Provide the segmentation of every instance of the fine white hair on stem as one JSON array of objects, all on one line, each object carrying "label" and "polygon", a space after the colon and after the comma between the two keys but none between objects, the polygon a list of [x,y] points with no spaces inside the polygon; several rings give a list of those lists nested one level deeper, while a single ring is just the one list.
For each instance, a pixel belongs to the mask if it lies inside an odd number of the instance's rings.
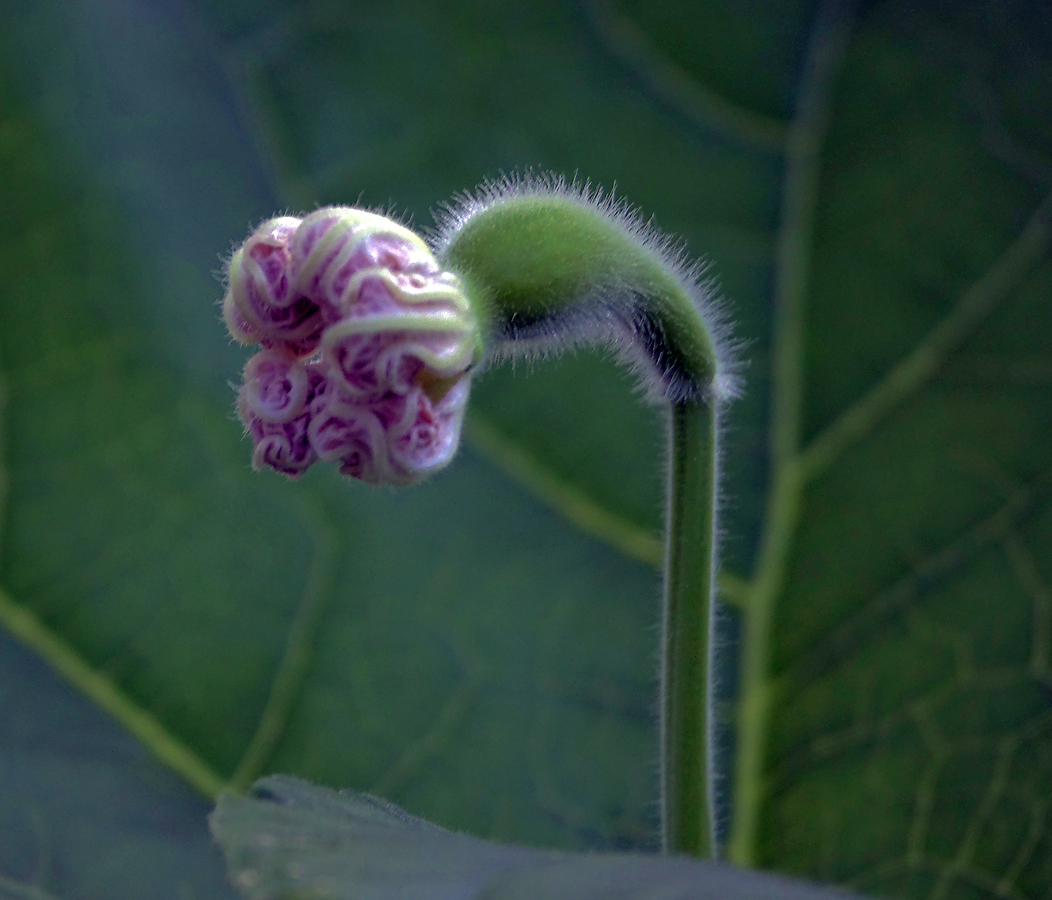
[{"label": "fine white hair on stem", "polygon": [[740,391],[739,341],[734,338],[726,304],[718,297],[713,280],[706,273],[707,264],[689,257],[683,242],[663,233],[623,199],[585,181],[529,171],[501,175],[455,197],[435,213],[436,227],[428,237],[437,258],[444,259],[460,231],[475,217],[502,204],[521,198],[550,198],[568,202],[596,214],[644,256],[657,262],[679,285],[702,320],[716,354],[716,371],[711,383],[702,386],[686,379],[668,362],[652,320],[645,317],[647,288],[608,272],[596,271],[593,282],[553,317],[511,333],[493,335],[487,352],[491,360],[520,356],[542,356],[556,353],[576,344],[608,345],[639,378],[642,395],[651,402],[677,402],[702,393],[717,404],[737,396]]}]

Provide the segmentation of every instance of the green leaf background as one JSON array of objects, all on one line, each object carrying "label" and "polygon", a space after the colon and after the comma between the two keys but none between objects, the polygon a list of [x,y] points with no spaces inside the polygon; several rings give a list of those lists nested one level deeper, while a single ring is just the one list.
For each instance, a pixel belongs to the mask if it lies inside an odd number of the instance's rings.
[{"label": "green leaf background", "polygon": [[436,203],[503,170],[550,169],[611,186],[708,260],[738,323],[749,390],[729,411],[724,449],[724,685],[729,791],[722,804],[732,860],[896,898],[1052,898],[1052,12],[1039,0],[555,2],[193,2],[189,0],[6,0],[0,42],[0,454],[4,476],[0,536],[0,868],[0,897],[230,897],[204,823],[212,792],[275,771],[383,795],[421,816],[489,838],[557,848],[640,849],[654,847],[656,750],[654,735],[663,425],[608,360],[594,353],[488,372],[475,388],[466,447],[452,469],[412,492],[373,490],[317,470],[296,484],[250,471],[229,388],[245,359],[218,324],[221,257],[264,216],[338,201],[390,207],[425,226]]}]

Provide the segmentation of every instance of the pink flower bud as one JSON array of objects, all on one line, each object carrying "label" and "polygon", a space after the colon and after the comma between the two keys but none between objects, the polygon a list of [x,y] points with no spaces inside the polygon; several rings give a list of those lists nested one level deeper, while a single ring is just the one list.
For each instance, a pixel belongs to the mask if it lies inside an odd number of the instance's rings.
[{"label": "pink flower bud", "polygon": [[370,483],[411,484],[448,463],[457,450],[469,389],[470,371],[481,355],[478,323],[456,277],[440,268],[421,238],[389,219],[350,208],[325,208],[301,220],[286,216],[263,223],[231,260],[223,316],[232,335],[241,342],[259,342],[264,348],[247,363],[237,408],[254,444],[253,467],[269,466],[295,478],[317,459],[338,464],[342,472]]}]

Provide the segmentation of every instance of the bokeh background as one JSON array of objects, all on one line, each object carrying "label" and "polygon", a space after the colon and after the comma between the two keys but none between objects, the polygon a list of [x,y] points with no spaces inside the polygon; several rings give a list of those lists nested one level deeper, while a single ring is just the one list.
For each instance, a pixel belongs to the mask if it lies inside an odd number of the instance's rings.
[{"label": "bokeh background", "polygon": [[250,469],[230,390],[248,353],[230,343],[217,316],[223,258],[262,218],[336,202],[387,208],[423,229],[442,201],[504,171],[557,171],[624,196],[704,259],[735,320],[748,391],[728,412],[723,447],[724,827],[733,860],[894,898],[1052,898],[1052,635],[1052,11],[1040,0],[739,0],[360,1],[2,0],[0,69],[0,897],[232,897],[204,822],[214,791],[275,771],[380,794],[440,824],[507,841],[573,849],[653,849],[656,823],[655,695],[664,424],[598,352],[487,372],[476,385],[464,451],[451,469],[414,491],[373,490],[317,468],[296,484]]}]

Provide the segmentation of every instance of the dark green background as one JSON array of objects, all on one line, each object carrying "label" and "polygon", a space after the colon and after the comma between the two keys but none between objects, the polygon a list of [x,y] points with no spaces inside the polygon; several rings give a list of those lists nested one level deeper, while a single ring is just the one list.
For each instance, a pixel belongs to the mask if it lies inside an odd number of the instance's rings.
[{"label": "dark green background", "polygon": [[[606,359],[593,353],[488,372],[475,387],[468,441],[452,469],[412,492],[373,490],[318,469],[296,484],[251,471],[229,390],[247,354],[230,343],[217,318],[222,258],[263,217],[340,201],[388,207],[425,227],[436,204],[504,170],[552,170],[612,187],[705,258],[737,322],[748,392],[729,411],[724,447],[725,627],[764,678],[739,680],[729,659],[725,719],[738,726],[737,787],[723,802],[735,860],[889,896],[1052,898],[1052,283],[1047,198],[1052,188],[1052,14],[1043,2],[846,2],[390,3],[5,0],[0,41],[0,458],[0,582],[7,609],[31,613],[38,630],[131,709],[144,711],[220,780],[237,771],[269,701],[276,725],[238,775],[291,772],[334,786],[379,791],[420,816],[501,840],[571,848],[652,848],[655,828],[655,669],[663,426]],[[5,636],[0,642],[0,894],[23,898],[228,895],[202,818],[209,807],[71,684]],[[768,717],[754,717],[756,686],[768,689]]]}]

